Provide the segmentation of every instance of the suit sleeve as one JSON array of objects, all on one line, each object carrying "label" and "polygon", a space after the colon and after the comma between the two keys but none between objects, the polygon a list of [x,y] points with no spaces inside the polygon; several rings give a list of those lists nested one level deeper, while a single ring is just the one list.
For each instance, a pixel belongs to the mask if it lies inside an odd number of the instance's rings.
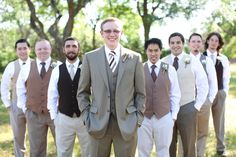
[{"label": "suit sleeve", "polygon": [[91,78],[89,66],[87,55],[85,55],[82,63],[83,63],[82,65],[80,77],[79,84],[78,83],[77,99],[79,108],[82,113],[82,117],[83,119],[87,117],[84,117],[88,111],[90,104],[90,97],[91,93],[90,89],[91,85]]},{"label": "suit sleeve", "polygon": [[138,123],[140,126],[142,122],[144,117],[143,112],[144,114],[145,106],[145,96],[146,98],[145,86],[144,71],[142,62],[141,57],[139,54],[139,59],[138,59],[136,64],[134,82],[135,80],[135,93],[134,102],[137,108]]}]

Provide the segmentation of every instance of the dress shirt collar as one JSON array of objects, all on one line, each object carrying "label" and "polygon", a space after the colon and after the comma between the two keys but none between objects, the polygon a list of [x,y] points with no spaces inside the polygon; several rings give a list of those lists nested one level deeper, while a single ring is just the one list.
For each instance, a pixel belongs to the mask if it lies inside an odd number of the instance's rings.
[{"label": "dress shirt collar", "polygon": [[[45,61],[43,61],[47,64],[44,65],[47,67],[50,65],[51,61],[51,57],[50,57]],[[41,64],[40,64],[42,61],[37,58],[36,57],[36,62],[39,67],[41,67]],[[47,69],[47,68],[46,67],[46,69]]]},{"label": "dress shirt collar", "polygon": [[23,65],[23,63],[28,64],[30,63],[30,58],[28,57],[26,61],[24,61],[20,59],[18,59],[20,65]]},{"label": "dress shirt collar", "polygon": [[113,51],[115,52],[115,56],[119,57],[120,56],[121,48],[120,44],[117,44],[119,45],[115,48],[117,49],[111,50],[105,45],[105,52],[107,57],[108,57],[110,52]]},{"label": "dress shirt collar", "polygon": [[217,51],[213,52],[213,53],[207,49],[206,53],[207,51],[207,56],[211,57],[210,56],[213,54],[216,58],[217,54]]},{"label": "dress shirt collar", "polygon": [[150,71],[152,65],[156,65],[156,68],[159,69],[161,63],[160,58],[155,64],[151,63],[149,59],[147,62],[147,64]]},{"label": "dress shirt collar", "polygon": [[171,53],[171,57],[172,63],[174,62],[174,58],[177,57],[179,61],[183,58],[184,54],[184,52],[182,52],[177,56],[176,56]]},{"label": "dress shirt collar", "polygon": [[[73,64],[75,69],[77,69],[79,65],[80,60],[79,59],[78,57],[77,59]],[[67,59],[66,60],[65,62],[67,67],[68,69],[69,67],[72,63],[69,63]]]},{"label": "dress shirt collar", "polygon": [[201,55],[201,53],[196,54],[198,55],[193,55],[190,51],[190,57],[194,57],[195,58],[200,59]]}]

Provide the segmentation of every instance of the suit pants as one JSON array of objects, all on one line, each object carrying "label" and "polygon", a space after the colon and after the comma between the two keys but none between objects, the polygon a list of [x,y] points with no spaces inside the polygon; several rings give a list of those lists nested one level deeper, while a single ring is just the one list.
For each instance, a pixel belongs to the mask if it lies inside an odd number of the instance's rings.
[{"label": "suit pants", "polygon": [[216,150],[219,151],[224,151],[225,149],[225,143],[224,139],[225,133],[225,104],[226,94],[223,90],[219,90],[213,102],[212,106],[212,110],[213,122],[216,136],[217,142]]},{"label": "suit pants", "polygon": [[26,116],[28,128],[29,141],[30,147],[30,157],[46,157],[47,152],[47,138],[48,128],[50,128],[52,134],[54,139],[55,139],[55,129],[54,124],[50,117],[49,113],[41,113],[43,114],[36,113],[28,109],[26,112]]},{"label": "suit pants", "polygon": [[10,121],[13,133],[14,141],[14,156],[17,157],[24,157],[26,152],[25,144],[26,126],[26,119],[25,115],[21,109],[17,107],[16,103],[12,103],[12,106],[11,104],[9,112],[10,116]]},{"label": "suit pants", "polygon": [[153,145],[153,141],[155,143],[157,155],[159,157],[169,157],[169,148],[172,140],[173,128],[174,122],[170,113],[167,114],[158,120],[154,114],[149,120],[147,117],[144,117],[144,120],[140,128],[138,128],[138,147],[139,157],[149,157],[151,153]]},{"label": "suit pants", "polygon": [[89,143],[89,136],[85,126],[84,125],[81,118],[79,117],[72,118],[64,114],[60,113],[58,113],[58,114],[55,120],[54,120],[56,136],[57,153],[57,157],[72,157],[74,144],[76,136],[78,137],[81,150],[82,157],[89,157],[89,149],[88,151]]},{"label": "suit pants", "polygon": [[99,139],[94,137],[90,136],[90,152],[92,153],[91,156],[94,157],[110,157],[111,147],[113,142],[113,144],[115,157],[135,157],[135,152],[137,144],[137,133],[136,131],[130,139],[131,140],[124,140],[122,136],[116,119],[111,115],[106,133],[104,137],[100,138]]},{"label": "suit pants", "polygon": [[170,157],[176,157],[177,139],[178,139],[177,136],[178,131],[179,131],[181,139],[183,143],[183,145],[184,157],[196,157],[196,151],[195,147],[196,139],[196,135],[197,115],[197,110],[194,106],[195,102],[194,101],[180,107],[179,113],[178,113],[176,122],[175,122],[173,130],[173,135],[171,144],[170,149]]}]

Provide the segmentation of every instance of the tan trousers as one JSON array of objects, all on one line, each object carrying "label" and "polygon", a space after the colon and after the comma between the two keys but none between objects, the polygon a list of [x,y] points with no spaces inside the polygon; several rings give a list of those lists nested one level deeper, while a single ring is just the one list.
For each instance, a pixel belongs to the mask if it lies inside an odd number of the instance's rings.
[{"label": "tan trousers", "polygon": [[225,115],[225,104],[226,94],[223,90],[219,90],[216,96],[216,97],[213,102],[212,106],[212,110],[213,122],[216,136],[217,142],[216,150],[219,151],[224,151],[225,149]]},{"label": "tan trousers", "polygon": [[115,157],[135,157],[135,153],[137,144],[137,132],[134,133],[132,138],[128,141],[126,141],[123,139],[119,129],[117,121],[112,117],[114,116],[110,116],[110,120],[108,125],[107,131],[104,137],[100,139],[97,139],[91,136],[90,137],[90,152],[92,153],[91,156],[94,157],[110,157],[111,147],[113,143]]},{"label": "tan trousers", "polygon": [[78,137],[81,150],[82,157],[89,157],[89,148],[88,150],[89,144],[89,136],[87,132],[86,128],[83,123],[81,118],[77,117],[78,118],[72,118],[68,116],[61,113],[59,113],[54,121],[56,134],[57,155],[57,157],[72,157],[74,144],[76,136]]},{"label": "tan trousers", "polygon": [[25,142],[26,128],[26,120],[25,115],[21,109],[17,107],[16,103],[12,103],[12,106],[11,104],[9,112],[10,116],[10,121],[13,133],[14,141],[14,156],[17,157],[24,157],[26,152]]},{"label": "tan trousers", "polygon": [[49,114],[40,114],[27,110],[26,112],[26,116],[28,128],[29,141],[30,147],[30,157],[46,157],[47,151],[47,138],[48,128],[50,128],[52,134],[55,140],[55,129],[53,121],[51,119]]}]

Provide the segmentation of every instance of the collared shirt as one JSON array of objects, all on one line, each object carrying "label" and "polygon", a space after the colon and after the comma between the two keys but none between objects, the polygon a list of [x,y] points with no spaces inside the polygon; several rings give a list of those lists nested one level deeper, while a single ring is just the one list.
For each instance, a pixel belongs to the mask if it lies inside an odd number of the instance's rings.
[{"label": "collared shirt", "polygon": [[[11,94],[10,92],[11,90],[11,81],[15,71],[15,64],[14,62],[16,61],[13,61],[9,63],[5,69],[3,75],[2,74],[1,87],[1,98],[5,107],[10,107],[11,103],[11,96],[10,98]],[[30,58],[29,58],[25,61],[20,60],[22,59],[18,59],[20,66],[22,66],[24,62],[25,63],[24,67],[25,66],[28,64],[30,64]]]},{"label": "collared shirt", "polygon": [[[17,104],[17,106],[23,110],[23,112],[25,112],[27,108],[26,107],[27,93],[25,92],[27,92],[25,83],[27,80],[30,72],[31,64],[30,64],[23,66],[19,74],[16,85],[17,99],[18,99]],[[50,57],[44,62],[46,63],[45,66],[46,71],[48,71],[49,68],[51,64],[51,57]],[[39,75],[42,67],[41,62],[37,57],[36,61],[37,67],[39,73]]]},{"label": "collared shirt", "polygon": [[[223,89],[226,94],[228,94],[230,79],[230,74],[229,61],[227,57],[221,53],[220,52],[222,67],[223,65]],[[209,57],[213,54],[215,58],[214,57],[215,61],[217,57],[217,52],[211,53],[208,49],[207,51],[207,56],[209,56]]]},{"label": "collared shirt", "polygon": [[[50,113],[50,116],[52,120],[55,119],[58,113],[58,102],[59,94],[58,89],[59,73],[59,66],[56,66],[53,70],[51,76],[48,89],[48,98],[47,107]],[[73,62],[74,68],[74,73],[76,73],[76,71],[78,68],[80,60],[78,58],[74,64]],[[66,59],[66,65],[68,72],[70,71],[70,67],[69,67],[71,63],[69,63]]]},{"label": "collared shirt", "polygon": [[[218,90],[217,77],[215,67],[212,60],[207,56],[206,55],[206,60],[205,60],[207,76],[208,80],[209,89],[208,94],[208,98],[212,104],[213,102]],[[202,53],[197,54],[196,56],[191,53],[190,52],[191,57],[195,57],[200,60],[201,54]]]},{"label": "collared shirt", "polygon": [[[173,66],[170,65],[168,70],[168,74],[170,81],[170,89],[169,93],[170,99],[170,108],[172,117],[175,121],[177,119],[177,115],[179,111],[180,106],[179,105],[180,100],[181,96],[181,92],[179,86],[178,80],[177,73]],[[156,65],[155,72],[157,76],[161,68],[160,66],[162,61],[158,60],[155,65]],[[151,73],[152,69],[151,67],[153,64],[148,60],[147,62],[150,73]]]},{"label": "collared shirt", "polygon": [[[208,92],[209,87],[208,86],[208,82],[207,77],[202,65],[201,65],[200,61],[195,58],[196,57],[191,57],[190,66],[191,66],[191,70],[193,73],[195,77],[195,84],[197,91],[197,93],[195,101],[195,108],[199,111],[201,107],[204,103],[206,99]],[[183,58],[185,53],[183,52],[177,56],[179,60],[179,61]],[[172,54],[171,53],[172,63],[173,65],[174,57],[176,57]]]},{"label": "collared shirt", "polygon": [[121,48],[120,43],[116,48],[115,50],[110,50],[105,44],[105,52],[108,63],[109,61],[109,53],[112,51],[116,52],[115,53],[114,58],[117,64],[119,63],[120,56],[121,54]]}]

